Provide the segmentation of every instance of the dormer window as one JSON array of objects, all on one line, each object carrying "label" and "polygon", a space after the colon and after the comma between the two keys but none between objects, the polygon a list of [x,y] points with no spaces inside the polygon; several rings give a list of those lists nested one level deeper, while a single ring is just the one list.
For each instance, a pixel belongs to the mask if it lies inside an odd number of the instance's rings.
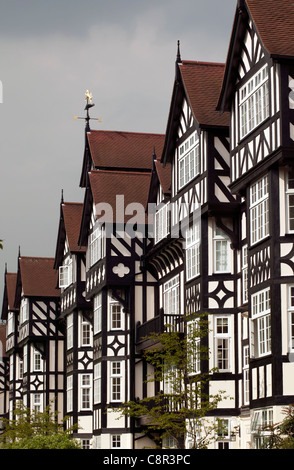
[{"label": "dormer window", "polygon": [[200,170],[199,140],[197,132],[193,132],[178,148],[178,163],[179,185],[179,190],[183,187],[199,174]]},{"label": "dormer window", "polygon": [[241,129],[240,130],[240,137],[243,138],[269,116],[269,96],[268,73],[268,66],[266,65],[261,69],[240,89],[239,94],[240,120]]}]

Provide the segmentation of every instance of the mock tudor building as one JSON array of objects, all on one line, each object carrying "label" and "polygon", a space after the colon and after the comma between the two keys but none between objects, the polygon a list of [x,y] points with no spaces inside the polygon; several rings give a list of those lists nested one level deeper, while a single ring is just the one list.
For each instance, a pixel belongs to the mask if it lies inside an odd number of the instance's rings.
[{"label": "mock tudor building", "polygon": [[[178,44],[174,83],[165,135],[143,133],[90,130],[89,110],[93,105],[87,93],[85,140],[80,185],[84,190],[84,201],[80,203],[61,202],[55,259],[19,258],[18,273],[6,273],[2,317],[6,324],[6,350],[0,358],[0,417],[9,415],[20,398],[30,407],[43,409],[54,394],[57,409],[80,427],[74,435],[83,442],[83,448],[124,449],[152,447],[152,438],[140,434],[140,422],[122,416],[116,410],[123,402],[153,395],[158,391],[145,383],[150,370],[141,356],[150,345],[146,337],[152,332],[162,332],[166,323],[175,331],[184,332],[186,319],[207,312],[210,324],[207,340],[210,356],[208,363],[197,362],[197,370],[211,370],[208,393],[215,394],[224,389],[227,396],[210,416],[210,420],[221,419],[227,431],[210,446],[219,449],[260,448],[265,435],[263,426],[282,421],[284,407],[294,403],[294,172],[294,0],[238,0],[225,64],[182,60]],[[191,446],[188,435],[185,446]]]}]

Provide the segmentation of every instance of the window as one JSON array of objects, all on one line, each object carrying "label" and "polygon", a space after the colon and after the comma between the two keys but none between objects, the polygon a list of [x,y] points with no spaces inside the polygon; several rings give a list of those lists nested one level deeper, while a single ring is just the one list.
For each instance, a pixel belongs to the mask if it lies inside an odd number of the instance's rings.
[{"label": "window", "polygon": [[215,226],[214,231],[214,250],[215,272],[218,273],[226,272],[230,271],[230,240],[228,236],[219,228]]},{"label": "window", "polygon": [[248,346],[244,346],[243,353],[243,402],[244,406],[249,404],[249,346],[247,345]]},{"label": "window", "polygon": [[163,204],[159,205],[162,206],[156,211],[155,216],[155,243],[157,243],[163,239],[167,237],[170,232],[170,203],[165,203],[167,204]]},{"label": "window", "polygon": [[81,326],[81,342],[82,346],[90,346],[91,344],[91,326],[90,322],[83,317],[82,319]]},{"label": "window", "polygon": [[84,410],[89,410],[91,407],[91,378],[90,374],[82,374],[81,377],[81,409]]},{"label": "window", "polygon": [[35,349],[33,358],[34,362],[33,370],[36,371],[41,371],[42,369],[42,360],[41,353]]},{"label": "window", "polygon": [[72,259],[69,255],[64,261],[63,265],[59,267],[59,287],[62,288],[67,288],[73,281],[73,264]]},{"label": "window", "polygon": [[250,188],[250,224],[251,240],[251,244],[254,244],[263,239],[269,234],[269,202],[268,183],[268,179],[267,175],[253,184]]},{"label": "window", "polygon": [[28,320],[29,308],[29,302],[28,298],[24,298],[21,300],[20,313],[20,324],[21,324]]},{"label": "window", "polygon": [[247,245],[246,245],[242,247],[242,299],[243,303],[249,302],[248,301],[248,250]]},{"label": "window", "polygon": [[117,402],[122,401],[122,363],[117,361],[113,361],[115,362],[111,362],[111,401],[113,402]]},{"label": "window", "polygon": [[218,449],[224,450],[229,448],[228,443],[229,445],[228,441],[230,438],[230,420],[227,418],[219,418],[216,423],[217,429],[217,445]]},{"label": "window", "polygon": [[288,306],[289,326],[289,350],[290,352],[294,352],[294,285],[293,287],[292,285],[288,287]]},{"label": "window", "polygon": [[270,289],[268,288],[251,295],[251,343],[252,353],[253,357],[260,357],[271,353],[271,322],[270,295]]},{"label": "window", "polygon": [[249,133],[269,116],[269,96],[268,73],[268,66],[266,65],[253,76],[239,91],[240,110],[241,132],[241,138],[245,137]]},{"label": "window", "polygon": [[110,305],[110,320],[111,324],[110,325],[112,330],[117,330],[122,329],[122,307],[120,303],[115,299],[111,297],[109,307]]},{"label": "window", "polygon": [[100,332],[102,328],[102,295],[100,292],[99,294],[94,296],[94,334],[96,334]]},{"label": "window", "polygon": [[219,316],[215,318],[215,365],[219,372],[228,371],[230,370],[230,318],[227,316]]},{"label": "window", "polygon": [[251,430],[254,437],[254,446],[256,449],[260,449],[266,437],[270,435],[271,431],[266,429],[273,425],[273,409],[269,408],[254,411]]},{"label": "window", "polygon": [[34,393],[33,396],[32,405],[32,409],[37,413],[42,412],[42,395],[39,393]]},{"label": "window", "polygon": [[186,245],[185,249],[186,261],[186,276],[187,280],[189,280],[200,274],[200,222],[195,222],[191,228],[186,231]]},{"label": "window", "polygon": [[67,389],[66,393],[67,399],[67,412],[69,412],[73,411],[73,376],[71,375],[67,377]]},{"label": "window", "polygon": [[121,448],[121,435],[116,434],[111,436],[111,448],[114,449]]},{"label": "window", "polygon": [[14,313],[10,311],[8,312],[7,329],[7,335],[8,335],[14,332]]},{"label": "window", "polygon": [[69,349],[73,347],[73,314],[69,314],[67,318],[67,349]]},{"label": "window", "polygon": [[90,443],[90,439],[82,439],[82,449],[90,449],[91,447]]},{"label": "window", "polygon": [[103,257],[103,245],[104,241],[103,232],[102,228],[99,225],[98,227],[94,229],[92,233],[90,234],[89,245],[90,266],[92,266]]},{"label": "window", "polygon": [[193,179],[200,171],[199,139],[196,131],[191,136],[186,139],[178,148],[178,162],[179,184],[179,189],[180,189]]},{"label": "window", "polygon": [[294,232],[294,170],[292,167],[288,172],[286,182],[286,189],[287,211],[287,228],[288,232]]},{"label": "window", "polygon": [[197,332],[199,328],[199,323],[198,318],[194,320],[187,323],[187,339],[188,343],[187,350],[188,354],[190,357],[188,361],[189,369],[188,373],[192,375],[193,374],[197,374],[201,372],[200,363],[200,336]]},{"label": "window", "polygon": [[19,379],[23,379],[24,368],[23,359],[21,358],[19,358],[19,368],[18,372],[19,376]]},{"label": "window", "polygon": [[163,302],[164,314],[169,315],[179,315],[180,311],[179,310],[179,275],[177,275],[165,283],[163,285]]},{"label": "window", "polygon": [[94,403],[96,404],[101,402],[101,362],[94,364]]}]

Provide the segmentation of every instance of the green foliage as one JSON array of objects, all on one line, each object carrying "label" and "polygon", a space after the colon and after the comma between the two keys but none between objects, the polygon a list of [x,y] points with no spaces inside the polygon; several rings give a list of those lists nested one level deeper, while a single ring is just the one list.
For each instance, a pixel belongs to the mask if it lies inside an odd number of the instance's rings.
[{"label": "green foliage", "polygon": [[214,395],[209,395],[209,378],[214,369],[201,374],[198,369],[198,363],[207,364],[209,352],[205,342],[208,332],[208,322],[207,315],[201,315],[195,320],[187,324],[186,335],[173,331],[171,327],[166,326],[166,332],[159,334],[154,334],[149,337],[153,342],[153,347],[145,351],[143,355],[147,362],[151,366],[152,372],[148,377],[147,382],[156,382],[163,390],[153,396],[139,400],[124,403],[121,409],[123,414],[140,420],[142,427],[142,432],[148,433],[153,432],[153,436],[159,438],[159,445],[164,437],[171,437],[177,444],[178,449],[184,447],[184,437],[188,436],[193,448],[206,448],[211,439],[216,436],[216,424],[211,420],[207,419],[207,415],[217,408],[218,404],[224,397],[224,392],[220,391]]},{"label": "green foliage", "polygon": [[3,249],[3,241],[4,240],[0,239],[0,249]]},{"label": "green foliage", "polygon": [[21,402],[14,411],[15,419],[11,420],[4,420],[3,424],[4,428],[3,432],[0,436],[0,445],[1,449],[80,449],[81,447],[79,443],[71,437],[71,434],[77,427],[71,427],[65,430],[66,418],[62,423],[58,422],[58,413],[51,411],[50,404],[44,412],[37,412],[24,407]]}]

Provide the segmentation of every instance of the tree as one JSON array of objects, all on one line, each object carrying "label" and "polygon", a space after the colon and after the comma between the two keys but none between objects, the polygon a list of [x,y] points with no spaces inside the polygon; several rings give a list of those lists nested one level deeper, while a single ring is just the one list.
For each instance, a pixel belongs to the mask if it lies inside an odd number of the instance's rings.
[{"label": "tree", "polygon": [[200,365],[207,364],[208,356],[208,349],[204,341],[208,333],[208,322],[207,315],[200,315],[195,319],[187,322],[185,334],[176,332],[167,326],[164,333],[150,335],[149,339],[153,339],[153,347],[142,353],[145,359],[153,368],[152,374],[148,376],[147,382],[156,382],[163,389],[153,396],[124,403],[120,411],[125,415],[144,421],[141,431],[146,433],[152,433],[157,445],[161,445],[163,438],[171,437],[176,444],[176,448],[185,448],[185,440],[189,440],[189,448],[206,448],[211,440],[215,439],[216,433],[220,433],[221,422],[217,423],[209,416],[217,407],[219,403],[224,397],[224,392],[220,391],[215,395],[209,395],[209,384],[210,374],[216,370],[200,372]]},{"label": "tree", "polygon": [[261,430],[269,434],[264,440],[262,448],[271,449],[294,449],[294,405],[290,405],[289,407],[285,407],[283,411],[285,417],[282,422],[275,425],[265,427]]},{"label": "tree", "polygon": [[3,423],[4,429],[0,436],[0,448],[5,449],[81,449],[80,444],[70,436],[75,427],[71,427],[65,430],[65,425],[66,419],[61,423],[58,422],[56,412],[52,412],[49,404],[44,412],[33,411],[24,407],[21,402],[14,411],[15,417],[13,420],[5,419]]}]

